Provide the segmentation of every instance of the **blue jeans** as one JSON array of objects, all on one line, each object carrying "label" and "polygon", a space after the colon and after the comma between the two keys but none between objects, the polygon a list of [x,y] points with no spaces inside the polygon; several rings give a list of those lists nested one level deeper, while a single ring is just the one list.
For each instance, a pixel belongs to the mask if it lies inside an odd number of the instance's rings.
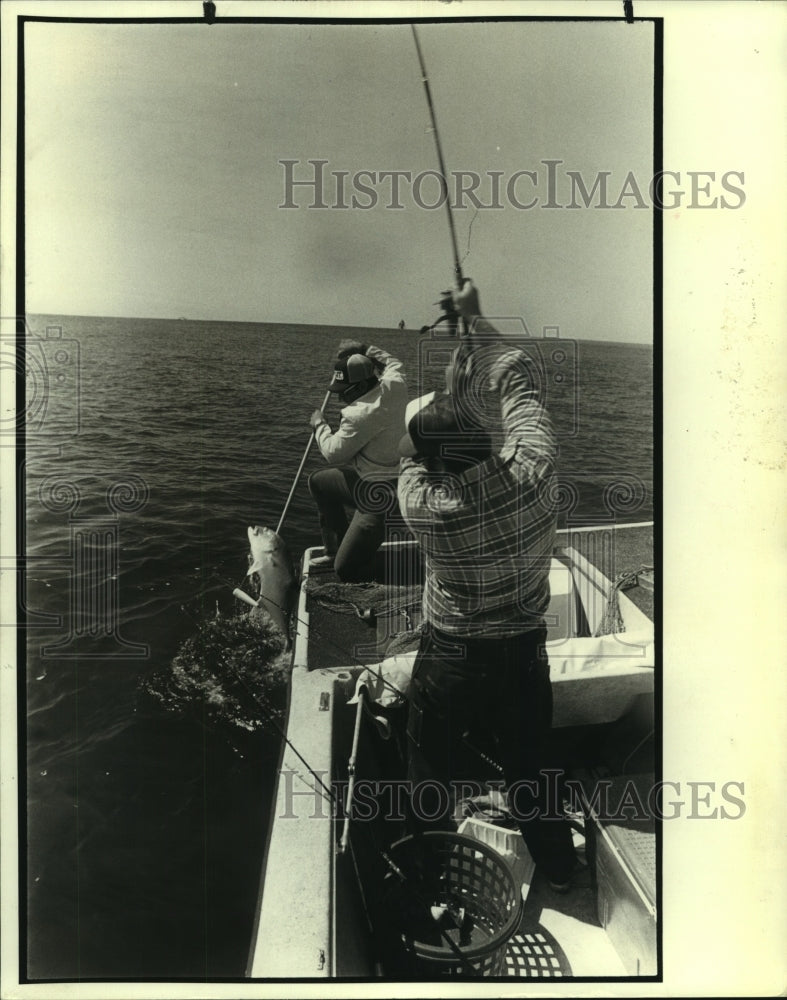
[{"label": "blue jeans", "polygon": [[[399,516],[396,479],[362,479],[352,470],[341,468],[330,468],[314,472],[308,479],[309,490],[317,505],[322,539],[326,554],[334,556],[334,570],[341,581],[354,582],[372,579],[374,574],[374,557],[385,537],[387,519]],[[346,507],[354,508],[352,519],[348,520]]]},{"label": "blue jeans", "polygon": [[546,628],[507,638],[481,639],[448,635],[428,625],[422,637],[412,676],[408,717],[408,778],[411,788],[419,788],[417,808],[414,803],[411,810],[416,828],[450,828],[450,797],[436,786],[448,789],[450,781],[471,780],[483,771],[479,750],[498,763],[508,790],[508,802],[532,857],[554,882],[567,880],[576,862],[570,828],[562,813],[555,771],[545,777],[544,742],[552,722],[552,692],[545,646]]}]

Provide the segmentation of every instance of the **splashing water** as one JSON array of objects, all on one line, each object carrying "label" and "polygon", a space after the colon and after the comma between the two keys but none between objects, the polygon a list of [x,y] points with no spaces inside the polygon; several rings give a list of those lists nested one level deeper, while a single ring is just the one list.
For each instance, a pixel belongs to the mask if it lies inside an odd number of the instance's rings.
[{"label": "splashing water", "polygon": [[285,638],[262,609],[255,609],[248,614],[212,618],[202,623],[195,634],[184,641],[168,669],[157,672],[142,682],[142,689],[169,711],[183,715],[197,715],[201,721],[216,726],[240,727],[250,732],[263,731],[277,732],[284,714],[287,682],[290,671],[290,654],[286,649]]}]

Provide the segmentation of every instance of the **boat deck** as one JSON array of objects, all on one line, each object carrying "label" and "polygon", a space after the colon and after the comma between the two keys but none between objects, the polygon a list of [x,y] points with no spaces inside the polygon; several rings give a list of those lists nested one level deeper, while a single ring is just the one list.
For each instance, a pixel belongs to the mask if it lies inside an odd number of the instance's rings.
[{"label": "boat deck", "polygon": [[[346,667],[351,664],[360,665],[376,662],[385,655],[392,637],[406,628],[402,619],[390,623],[387,629],[380,628],[378,623],[363,621],[349,607],[327,606],[310,597],[306,606],[309,621],[308,638],[308,661],[310,668]],[[560,549],[571,547],[612,582],[622,573],[635,573],[643,567],[653,567],[653,524],[624,525],[622,530],[604,526],[561,529],[558,533],[558,545]],[[399,580],[422,581],[422,564],[414,546],[394,562],[390,554],[383,551],[377,559],[375,579],[379,584],[388,585]],[[654,619],[654,592],[639,580],[625,591],[626,596],[652,623]],[[316,583],[328,585],[339,583],[331,567],[310,567],[310,579]],[[378,591],[374,590],[367,606],[382,603]],[[412,626],[416,626],[420,619],[417,609],[411,607]]]},{"label": "boat deck", "polygon": [[[655,837],[652,819],[630,814],[607,817],[594,796],[599,779],[620,788],[632,780],[650,788],[655,768],[652,675],[650,692],[639,684],[627,698],[625,711],[610,721],[572,726],[570,712],[552,733],[549,759],[588,792],[583,804],[590,817],[584,824],[587,841],[578,832],[576,839],[589,864],[566,895],[555,893],[537,870],[529,881],[519,929],[509,942],[506,958],[507,975],[532,978],[628,977],[655,974]],[[357,706],[346,703],[362,666],[415,647],[420,613],[419,587],[421,564],[414,544],[385,546],[380,554],[376,585],[354,591],[350,602],[322,600],[338,582],[330,568],[310,566],[299,609],[289,727],[309,764],[320,763],[335,782],[345,778]],[[369,941],[369,908],[359,887],[365,864],[374,867],[379,850],[363,843],[364,833],[354,833],[353,850],[343,857],[336,851],[342,823],[333,818],[318,833],[317,824],[279,824],[288,828],[270,846],[249,966],[252,978],[397,976],[381,966]],[[653,527],[649,524],[621,528],[569,529],[559,532],[557,556],[566,551],[606,579],[605,594],[619,575],[653,567]],[[636,609],[636,621],[654,621],[654,597],[649,579],[636,580],[620,599]],[[375,759],[392,751],[375,740],[372,726],[365,726],[359,754],[362,776],[384,772],[387,765]],[[282,923],[282,908],[301,905],[310,931],[296,940]],[[302,785],[303,764],[285,749],[282,773],[288,768]],[[322,891],[317,884],[327,863],[332,874]],[[393,609],[380,584],[395,588]],[[287,801],[286,809],[310,806],[304,802]]]}]

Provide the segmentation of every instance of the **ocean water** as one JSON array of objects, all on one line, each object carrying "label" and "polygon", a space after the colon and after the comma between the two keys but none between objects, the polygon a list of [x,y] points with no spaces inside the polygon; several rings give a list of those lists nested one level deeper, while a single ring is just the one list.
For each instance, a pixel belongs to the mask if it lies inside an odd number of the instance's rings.
[{"label": "ocean water", "polygon": [[[28,375],[28,423],[23,544],[26,554],[27,658],[20,693],[23,744],[20,757],[26,840],[20,852],[24,976],[33,979],[228,979],[244,976],[277,758],[276,741],[238,727],[210,725],[197,704],[183,717],[171,714],[145,693],[145,680],[168,666],[180,646],[206,617],[234,612],[231,590],[245,578],[248,524],[276,526],[309,435],[308,417],[321,402],[337,341],[360,332],[338,328],[139,319],[33,316]],[[548,399],[560,434],[563,518],[571,523],[648,520],[652,517],[652,353],[649,346],[563,341],[538,344]],[[441,384],[444,347],[412,332],[384,330],[362,334],[404,360],[412,396]],[[315,451],[309,458],[282,532],[295,556],[320,539],[305,477],[322,463]],[[332,403],[326,414],[335,425],[338,409]]]}]

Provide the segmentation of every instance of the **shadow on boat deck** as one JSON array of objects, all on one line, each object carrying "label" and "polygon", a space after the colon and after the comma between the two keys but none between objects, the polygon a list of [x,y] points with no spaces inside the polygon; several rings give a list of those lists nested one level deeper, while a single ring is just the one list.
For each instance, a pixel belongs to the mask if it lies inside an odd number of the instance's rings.
[{"label": "shadow on boat deck", "polygon": [[621,976],[626,974],[598,919],[595,890],[589,870],[579,876],[577,882],[567,894],[561,895],[552,891],[543,875],[536,874],[525,904],[519,929],[509,943],[506,958],[506,965],[509,976],[532,978],[572,978],[590,976]]}]

